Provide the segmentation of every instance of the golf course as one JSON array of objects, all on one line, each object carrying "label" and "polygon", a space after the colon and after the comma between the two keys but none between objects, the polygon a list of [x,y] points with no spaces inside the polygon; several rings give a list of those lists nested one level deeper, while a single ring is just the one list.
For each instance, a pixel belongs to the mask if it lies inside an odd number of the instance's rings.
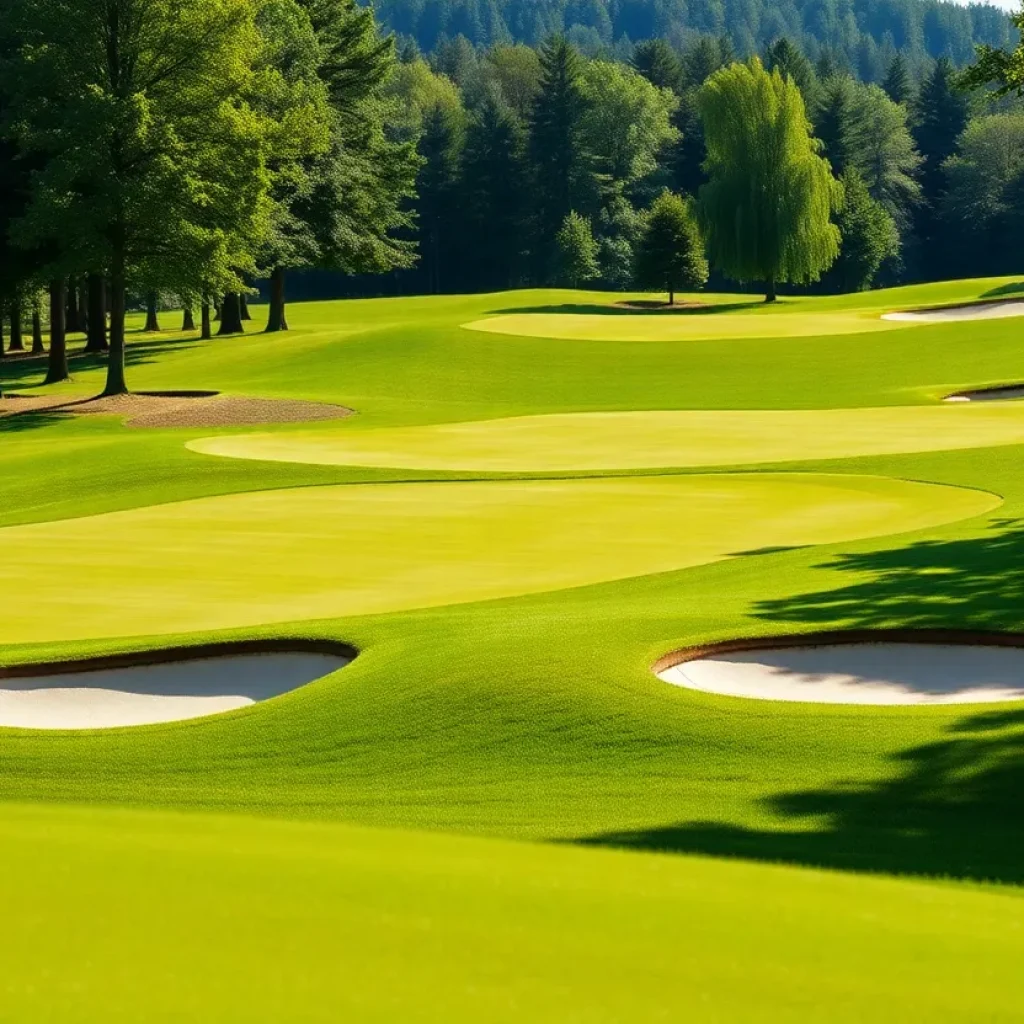
[{"label": "golf course", "polygon": [[[69,341],[71,380],[42,388],[45,356],[0,363],[0,839],[4,920],[0,1017],[11,1020],[496,1021],[1018,1019],[1023,991],[1024,706],[1008,697],[1024,604],[1024,402],[944,401],[948,396],[1024,381],[1023,322],[1013,316],[934,316],[934,310],[1024,295],[1016,279],[984,279],[756,305],[724,294],[666,314],[627,305],[643,296],[561,290],[293,304],[289,332],[206,339],[129,324],[126,364],[133,395],[90,402],[102,389],[105,361]],[[687,675],[689,652],[800,642],[833,644],[844,683],[833,700],[770,691],[789,672],[813,690],[817,670],[768,659],[769,693],[721,690]],[[893,684],[948,702],[844,699],[870,671],[841,665],[843,651],[884,642],[954,645]],[[77,682],[136,697],[88,718]],[[198,696],[171,669],[192,657],[211,686]]]}]

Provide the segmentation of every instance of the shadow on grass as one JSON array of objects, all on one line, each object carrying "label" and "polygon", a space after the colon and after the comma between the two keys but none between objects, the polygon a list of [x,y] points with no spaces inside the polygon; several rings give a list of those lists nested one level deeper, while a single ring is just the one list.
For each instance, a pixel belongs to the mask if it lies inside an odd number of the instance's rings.
[{"label": "shadow on grass", "polygon": [[1004,297],[1018,296],[1024,294],[1024,282],[1003,285],[992,289],[982,294],[982,298],[988,299]]},{"label": "shadow on grass", "polygon": [[[523,306],[488,310],[494,314],[575,314],[643,317],[648,316],[666,316],[681,317],[707,315],[764,307],[763,300],[745,302],[712,304],[700,306],[680,306],[668,307],[665,303],[655,302],[648,304],[635,303],[628,305],[585,303],[570,303],[534,306]],[[780,300],[777,306],[785,305],[784,301]]]},{"label": "shadow on grass", "polygon": [[[583,844],[732,857],[874,872],[935,875],[1023,884],[1024,876],[1024,708],[1003,707],[983,712],[972,711],[945,727],[939,739],[893,754],[885,777],[867,784],[838,781],[833,786],[772,795],[763,804],[780,822],[777,830],[750,829],[716,821],[692,821],[581,838]],[[1024,605],[1024,521],[1004,518],[979,538],[918,542],[896,550],[842,555],[821,567],[856,576],[848,586],[759,603],[754,610],[761,619],[833,629],[932,628],[1019,629]]]}]

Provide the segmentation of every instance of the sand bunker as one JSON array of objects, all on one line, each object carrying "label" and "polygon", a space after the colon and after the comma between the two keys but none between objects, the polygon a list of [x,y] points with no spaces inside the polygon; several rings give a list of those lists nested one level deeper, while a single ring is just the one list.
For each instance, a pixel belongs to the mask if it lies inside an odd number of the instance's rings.
[{"label": "sand bunker", "polygon": [[185,657],[156,664],[124,664],[114,659],[39,669],[0,669],[0,726],[39,729],[81,729],[118,727],[185,720],[237,709],[288,692],[329,674],[348,664],[354,655],[339,648],[337,653],[303,651],[252,653],[198,657]]},{"label": "sand bunker", "polygon": [[943,401],[947,402],[975,402],[1006,401],[1024,398],[1024,384],[1014,384],[960,391],[947,396]]},{"label": "sand bunker", "polygon": [[907,311],[885,313],[881,319],[889,321],[936,323],[950,321],[962,321],[996,319],[1024,316],[1024,299],[1016,299]]},{"label": "sand bunker", "polygon": [[1024,647],[943,643],[873,642],[847,643],[711,652],[671,664],[656,671],[659,678],[673,685],[715,694],[757,699],[837,704],[904,705],[983,703],[1024,699]]},{"label": "sand bunker", "polygon": [[224,396],[215,391],[163,391],[135,393],[113,397],[84,399],[53,395],[38,396],[0,395],[0,417],[42,412],[73,415],[120,415],[127,426],[139,428],[246,426],[290,422],[314,422],[340,419],[352,415],[352,410],[338,405],[308,401]]}]

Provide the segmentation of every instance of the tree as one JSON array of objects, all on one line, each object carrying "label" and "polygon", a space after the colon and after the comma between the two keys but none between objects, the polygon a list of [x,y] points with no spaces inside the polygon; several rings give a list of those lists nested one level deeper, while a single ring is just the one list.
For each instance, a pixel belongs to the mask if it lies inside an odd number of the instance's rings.
[{"label": "tree", "polygon": [[706,169],[710,180],[700,191],[700,208],[712,258],[718,268],[739,281],[765,281],[767,302],[775,301],[777,283],[812,283],[834,263],[839,251],[839,231],[830,220],[842,194],[810,133],[802,94],[792,78],[783,78],[778,72],[768,73],[756,58],[746,64],[736,64],[713,75],[698,97],[708,150]]},{"label": "tree", "polygon": [[824,146],[824,154],[828,159],[835,175],[841,177],[852,164],[856,162],[859,139],[859,129],[854,82],[849,76],[835,75],[821,82],[813,118],[816,134]]},{"label": "tree", "polygon": [[542,68],[538,53],[530,47],[520,45],[510,46],[497,46],[486,55],[485,65],[501,93],[502,99],[521,121],[526,122],[530,116],[541,85]]},{"label": "tree", "polygon": [[459,172],[464,142],[464,120],[454,117],[445,108],[438,106],[427,114],[419,149],[422,162],[416,188],[419,198],[419,222],[422,242],[423,266],[429,291],[436,293],[443,291],[448,284],[448,270],[455,265],[460,233],[461,203],[459,193]]},{"label": "tree", "polygon": [[584,104],[580,125],[580,144],[594,160],[596,168],[619,189],[628,190],[632,185],[657,171],[659,154],[664,146],[679,139],[671,119],[679,101],[670,90],[656,87],[634,70],[624,65],[595,60],[588,62],[580,77],[580,89]]},{"label": "tree", "polygon": [[913,89],[905,59],[901,54],[897,52],[889,65],[882,87],[887,96],[895,103],[906,106],[911,102],[913,95]]},{"label": "tree", "polygon": [[487,289],[513,287],[520,278],[524,253],[524,228],[529,204],[528,171],[526,164],[524,131],[514,112],[492,96],[471,122],[467,131],[462,163],[459,193],[465,205],[468,251],[472,252],[476,284]]},{"label": "tree", "polygon": [[573,289],[577,288],[580,282],[592,279],[599,275],[600,269],[597,259],[598,247],[593,237],[590,222],[574,211],[569,212],[557,234],[556,241],[560,270]]},{"label": "tree", "polygon": [[664,39],[654,39],[639,43],[635,46],[630,63],[633,69],[657,88],[670,90],[678,94],[682,92],[684,87],[684,73],[682,63]]},{"label": "tree", "polygon": [[946,161],[955,153],[957,141],[968,122],[968,98],[958,89],[951,63],[945,58],[941,58],[923,82],[915,106],[914,138],[923,160],[920,177],[923,199],[917,210],[916,223],[921,265],[928,276],[939,276],[948,271],[947,254],[943,252],[939,237],[939,204],[946,187]]},{"label": "tree", "polygon": [[1011,273],[1018,270],[1019,244],[1014,237],[1020,211],[1016,210],[1016,186],[1024,172],[1024,113],[1002,113],[979,118],[970,123],[958,143],[958,152],[943,165],[949,186],[940,204],[946,249],[952,254],[951,263],[956,272],[979,274]]},{"label": "tree", "polygon": [[1011,93],[1021,94],[1024,90],[1024,9],[1010,14],[1010,20],[1021,36],[1014,50],[1008,50],[986,44],[981,45],[978,50],[976,63],[965,72],[960,83],[967,88],[977,89],[991,85],[995,86],[999,94],[1004,95]]},{"label": "tree", "polygon": [[593,171],[592,158],[583,146],[583,122],[586,106],[582,83],[583,62],[577,51],[565,39],[555,38],[541,50],[542,80],[532,114],[530,126],[529,152],[533,178],[536,235],[535,256],[540,277],[545,275],[558,253],[556,237],[571,211],[578,209],[591,210],[595,205],[597,187]]},{"label": "tree", "polygon": [[267,331],[288,329],[285,307],[285,272],[288,266],[310,265],[348,273],[379,273],[413,265],[414,244],[399,234],[412,228],[413,219],[405,204],[412,194],[419,161],[412,141],[390,138],[386,129],[390,109],[383,100],[384,86],[396,65],[393,39],[380,37],[372,9],[355,5],[354,0],[300,0],[311,30],[316,59],[295,64],[301,81],[311,85],[314,74],[326,102],[321,103],[315,88],[309,101],[289,104],[295,109],[308,111],[314,126],[322,122],[324,133],[294,133],[306,151],[289,175],[291,185],[287,233],[280,237],[286,245],[271,272],[271,300]]},{"label": "tree", "polygon": [[843,202],[836,221],[842,238],[839,256],[825,278],[826,287],[846,293],[870,288],[882,266],[888,260],[896,258],[899,252],[899,234],[895,223],[880,202],[872,198],[863,180],[856,170],[850,170],[842,178]]},{"label": "tree", "polygon": [[806,105],[812,106],[816,98],[817,80],[813,67],[805,55],[789,39],[782,37],[771,44],[765,51],[764,67],[770,72],[778,71],[783,78],[789,78],[796,84],[803,96]]},{"label": "tree", "polygon": [[676,290],[698,290],[706,284],[708,276],[708,265],[700,232],[691,204],[666,190],[654,202],[650,210],[645,228],[637,246],[635,272],[638,285],[643,288],[664,288],[668,293],[670,306],[674,304]]},{"label": "tree", "polygon": [[11,0],[2,30],[20,40],[12,58],[4,65],[2,89],[12,95],[15,114],[4,127],[27,151],[44,155],[44,167],[34,176],[27,210],[15,229],[20,242],[30,244],[58,238],[77,264],[64,272],[106,271],[110,282],[110,352],[105,394],[125,393],[124,330],[126,287],[151,284],[153,268],[159,266],[163,284],[172,288],[214,278],[231,279],[236,268],[251,264],[247,240],[259,235],[265,192],[264,127],[240,99],[250,86],[253,57],[261,48],[249,0]]}]

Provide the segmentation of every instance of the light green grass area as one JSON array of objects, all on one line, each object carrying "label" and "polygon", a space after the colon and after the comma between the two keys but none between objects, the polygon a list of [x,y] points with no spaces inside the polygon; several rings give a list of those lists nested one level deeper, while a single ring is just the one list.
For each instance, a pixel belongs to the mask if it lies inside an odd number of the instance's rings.
[{"label": "light green grass area", "polygon": [[[563,414],[356,432],[334,427],[282,434],[264,433],[203,438],[187,444],[193,451],[236,458],[329,465],[505,473],[558,472],[724,466],[1015,445],[1024,442],[1024,402],[1001,404],[950,404],[939,406],[817,410],[736,410]],[[793,438],[800,438],[799,451],[794,450]]]},{"label": "light green grass area", "polygon": [[[664,685],[649,670],[666,651],[720,639],[847,628],[1024,630],[1024,456],[1017,405],[956,408],[935,403],[957,389],[1024,380],[1020,322],[996,320],[805,337],[796,320],[1012,296],[1016,281],[950,283],[731,311],[752,325],[745,336],[656,345],[529,338],[463,330],[470,321],[506,315],[648,316],[594,311],[620,297],[560,291],[295,305],[290,334],[196,341],[173,333],[131,336],[128,382],[137,389],[185,388],[341,402],[359,415],[329,428],[292,425],[258,430],[289,449],[333,437],[364,459],[326,465],[217,457],[186,446],[254,443],[252,429],[135,430],[110,417],[39,413],[0,420],[0,664],[44,660],[226,638],[325,637],[355,644],[361,656],[335,676],[243,711],[177,724],[76,733],[0,730],[0,864],[6,937],[0,1015],[19,1020],[518,1020],[1013,1019],[1019,1012],[1024,705],[878,708],[742,701]],[[0,365],[0,387],[37,391],[42,365],[13,359]],[[103,364],[76,355],[67,395],[98,391]],[[679,467],[739,464],[757,451],[774,461],[757,472],[687,475]],[[579,480],[570,475],[641,469],[650,475]],[[700,434],[672,428],[683,410],[705,423]]]},{"label": "light green grass area", "polygon": [[[18,925],[3,929],[4,1013],[12,1020],[53,1019],[68,1023],[137,1021],[143,1006],[148,1020],[285,1021],[665,1021],[808,1020],[827,1004],[829,1021],[861,1021],[866,1003],[874,1021],[1002,1019],[1008,1001],[1023,997],[1024,900],[1003,894],[772,867],[351,828],[164,814],[84,813],[11,807],[0,811],[0,835],[8,878],[24,880],[5,891],[5,919]],[[37,911],[41,903],[64,909],[60,929]]]},{"label": "light green grass area", "polygon": [[659,342],[697,340],[765,339],[779,336],[808,338],[894,331],[914,326],[908,321],[886,321],[877,316],[854,311],[836,312],[789,312],[783,327],[779,319],[767,313],[756,319],[738,312],[694,310],[674,313],[644,313],[631,315],[536,313],[502,315],[475,321],[462,325],[468,330],[525,337],[567,340],[635,342]]},{"label": "light green grass area", "polygon": [[0,644],[193,632],[433,606],[554,590],[714,562],[752,548],[810,544],[919,529],[992,511],[1000,499],[979,491],[871,477],[769,474],[618,479],[563,482],[392,484],[265,491],[202,499],[3,530],[0,590],[30,592],[32,599],[9,608],[0,623]]}]

